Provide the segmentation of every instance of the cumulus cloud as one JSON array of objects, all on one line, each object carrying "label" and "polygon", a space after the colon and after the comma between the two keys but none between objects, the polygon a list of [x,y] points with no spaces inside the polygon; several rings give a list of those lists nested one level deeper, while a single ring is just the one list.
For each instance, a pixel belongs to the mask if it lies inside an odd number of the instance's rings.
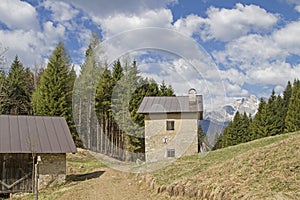
[{"label": "cumulus cloud", "polygon": [[299,38],[300,32],[300,21],[296,21],[288,24],[286,26],[279,30],[274,32],[273,35],[274,40],[280,47],[293,54],[297,54],[300,55],[300,36]]},{"label": "cumulus cloud", "polygon": [[171,27],[171,22],[173,21],[173,17],[171,11],[168,9],[158,9],[156,10],[149,10],[139,15],[131,14],[132,15],[127,15],[123,13],[108,17],[109,18],[97,19],[97,20],[100,25],[101,23],[101,27],[103,32],[105,36],[112,36],[112,35],[120,33],[124,31],[138,28],[149,27],[160,27],[162,28],[167,27]]},{"label": "cumulus cloud", "polygon": [[237,86],[243,87],[243,84],[254,85],[268,88],[269,87],[275,87],[278,92],[285,86],[287,81],[291,81],[296,78],[299,78],[300,70],[299,66],[288,62],[288,58],[293,55],[296,56],[300,55],[300,41],[298,36],[300,33],[300,24],[299,20],[294,22],[290,22],[281,28],[275,29],[270,34],[250,34],[238,38],[226,44],[224,50],[214,51],[213,55],[218,64],[223,66],[225,69],[221,72],[222,76],[231,86],[226,85],[227,90],[230,94],[230,90],[236,89],[243,93],[242,88],[238,88]]},{"label": "cumulus cloud", "polygon": [[235,7],[236,8],[231,9],[221,8],[212,7],[207,10],[207,18],[203,18],[198,16],[192,15],[188,16],[183,19],[179,19],[174,25],[177,30],[181,30],[185,33],[192,35],[192,33],[200,35],[203,40],[208,40],[215,39],[223,41],[230,41],[236,38],[238,38],[252,32],[261,32],[269,30],[274,26],[278,20],[278,16],[274,14],[266,12],[268,11],[255,5],[244,5],[238,2]]},{"label": "cumulus cloud", "polygon": [[200,17],[198,15],[193,14],[189,15],[185,18],[181,18],[177,20],[174,24],[174,29],[188,36],[192,36],[195,33],[199,33],[203,26],[208,23],[208,20]]},{"label": "cumulus cloud", "polygon": [[227,82],[228,81],[225,81],[225,85],[226,93],[228,97],[239,97],[248,96],[249,94],[247,90],[243,89],[240,85]]},{"label": "cumulus cloud", "polygon": [[238,68],[242,70],[246,70],[260,65],[261,63],[274,61],[274,59],[279,60],[284,60],[288,55],[287,51],[279,47],[277,43],[273,40],[271,36],[265,36],[254,34],[244,36],[226,44],[225,50],[221,51],[214,51],[213,54],[219,64],[223,64],[224,66],[229,68],[233,67]]},{"label": "cumulus cloud", "polygon": [[4,46],[8,47],[8,51],[6,52],[4,56],[9,60],[6,61],[11,62],[16,55],[19,55],[22,62],[25,64],[31,63],[32,65],[34,60],[41,60],[40,53],[38,53],[39,49],[42,48],[36,32],[32,31],[17,30],[13,31],[4,30],[0,30],[0,41]]},{"label": "cumulus cloud", "polygon": [[126,1],[126,3],[122,0],[106,1],[108,0],[100,0],[96,1],[92,0],[88,0],[84,1],[80,0],[65,0],[65,2],[67,2],[83,10],[90,15],[91,18],[98,19],[105,18],[116,15],[121,14],[130,14],[139,15],[148,10],[152,10],[164,8],[168,5],[177,3],[177,0],[137,0]]},{"label": "cumulus cloud", "polygon": [[58,22],[67,21],[73,19],[78,13],[79,15],[79,11],[70,5],[62,1],[50,1],[48,0],[43,3],[43,4],[45,8],[52,11],[52,15],[51,15],[54,21],[60,21]]},{"label": "cumulus cloud", "polygon": [[281,28],[282,29],[275,30],[269,35],[264,35],[252,34],[245,36],[239,38],[226,44],[224,50],[218,51],[214,51],[213,54],[214,57],[218,63],[223,65],[228,68],[234,67],[242,70],[246,70],[255,69],[263,65],[265,67],[274,63],[279,64],[277,63],[285,62],[287,58],[293,54],[298,55],[300,54],[300,40],[298,36],[300,33],[300,22],[298,21],[296,22],[292,22]]},{"label": "cumulus cloud", "polygon": [[15,0],[2,0],[0,6],[0,21],[5,24],[8,28],[13,29],[21,29],[26,30],[35,29],[39,29],[39,25],[35,8],[28,3],[23,1]]},{"label": "cumulus cloud", "polygon": [[39,31],[33,30],[24,30],[20,29],[12,30],[0,30],[0,42],[3,46],[8,47],[8,51],[4,54],[7,59],[7,65],[9,65],[17,54],[20,59],[25,66],[31,66],[35,63],[39,63],[43,62],[44,58],[50,54],[53,47],[57,44],[58,40],[63,38],[65,34],[65,29],[61,24],[54,25],[52,21],[48,21],[43,24],[43,28]]}]

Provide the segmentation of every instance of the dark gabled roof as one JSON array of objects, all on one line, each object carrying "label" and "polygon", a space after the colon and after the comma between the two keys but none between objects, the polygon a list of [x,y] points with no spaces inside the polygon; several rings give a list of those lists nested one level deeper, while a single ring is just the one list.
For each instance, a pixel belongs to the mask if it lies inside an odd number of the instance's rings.
[{"label": "dark gabled roof", "polygon": [[0,153],[76,153],[77,151],[67,124],[63,117],[28,116],[0,115],[0,116]]},{"label": "dark gabled roof", "polygon": [[188,96],[162,97],[144,97],[144,98],[137,112],[138,113],[146,114],[151,113],[177,113],[198,112],[202,112],[203,110],[203,104],[202,95],[197,95],[196,98],[196,102],[192,103],[189,101],[189,97]]}]

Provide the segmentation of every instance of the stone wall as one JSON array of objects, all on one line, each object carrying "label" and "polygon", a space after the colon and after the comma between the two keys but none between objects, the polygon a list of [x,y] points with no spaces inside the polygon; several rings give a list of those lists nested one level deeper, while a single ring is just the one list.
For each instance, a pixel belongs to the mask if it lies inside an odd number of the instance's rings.
[{"label": "stone wall", "polygon": [[[145,146],[146,162],[153,162],[160,161],[166,159],[173,159],[167,157],[167,153],[168,149],[175,149],[175,159],[185,155],[190,155],[194,154],[198,152],[198,140],[197,135],[198,125],[199,113],[178,113],[176,114],[151,114],[145,116]],[[174,121],[174,130],[167,130],[166,125],[168,121]]]},{"label": "stone wall", "polygon": [[39,189],[45,188],[46,187],[53,183],[60,184],[64,183],[66,178],[66,154],[61,153],[59,154],[40,154],[41,158],[41,162],[39,162],[39,166],[38,171],[39,169]]}]

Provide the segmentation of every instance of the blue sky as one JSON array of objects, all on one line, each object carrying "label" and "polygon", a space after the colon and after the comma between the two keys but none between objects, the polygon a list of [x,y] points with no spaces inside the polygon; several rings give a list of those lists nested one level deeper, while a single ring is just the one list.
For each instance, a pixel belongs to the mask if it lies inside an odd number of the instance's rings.
[{"label": "blue sky", "polygon": [[[101,39],[107,42],[111,49],[119,55],[131,49],[129,47],[141,47],[146,49],[133,49],[129,55],[137,59],[141,75],[154,78],[159,83],[163,80],[172,85],[178,94],[184,93],[188,87],[195,87],[198,92],[215,99],[220,103],[225,101],[229,98],[253,95],[260,97],[268,97],[273,87],[279,94],[284,88],[287,81],[300,77],[300,0],[243,0],[237,1],[225,0],[134,0],[130,1],[116,0],[107,1],[101,0],[67,0],[63,1],[37,0],[20,1],[16,0],[0,0],[0,37],[1,49],[9,47],[5,53],[6,61],[2,66],[8,68],[16,53],[26,67],[44,66],[53,49],[59,40],[64,41],[74,64],[78,70],[84,59],[84,52],[88,44],[92,30],[96,31]],[[115,40],[122,34],[124,36],[121,43]],[[205,52],[211,63],[203,58]],[[154,31],[148,27],[164,29]],[[146,29],[146,31],[135,31],[138,29]],[[154,35],[148,35],[152,30]],[[143,47],[143,42],[148,45]],[[196,43],[198,48],[194,47]]]}]

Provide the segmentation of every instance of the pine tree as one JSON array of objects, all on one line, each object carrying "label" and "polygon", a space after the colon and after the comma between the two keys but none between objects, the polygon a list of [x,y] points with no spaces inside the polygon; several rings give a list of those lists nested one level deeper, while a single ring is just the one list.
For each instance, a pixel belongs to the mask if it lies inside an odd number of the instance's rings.
[{"label": "pine tree", "polygon": [[120,60],[118,58],[118,60],[114,62],[112,75],[113,81],[113,85],[115,86],[119,80],[123,77],[124,73],[123,72],[123,68],[122,68]]},{"label": "pine tree", "polygon": [[239,137],[240,137],[238,141],[240,143],[242,143],[250,141],[250,137],[249,128],[251,121],[251,116],[248,117],[248,116],[245,111],[243,115],[241,115],[241,119],[239,127],[238,126],[239,132]]},{"label": "pine tree", "polygon": [[287,85],[283,93],[283,99],[285,103],[287,109],[289,101],[292,94],[292,86],[289,80],[287,84]]},{"label": "pine tree", "polygon": [[[130,65],[130,60],[127,56],[124,60],[124,64],[123,71],[124,69],[124,74],[117,84],[114,89],[114,93],[112,97],[112,107],[115,119],[121,129],[125,132],[126,138],[126,143],[125,147],[128,153],[131,152],[135,152],[142,151],[143,147],[141,140],[138,138],[142,138],[142,134],[138,125],[134,123],[131,117],[133,110],[128,112],[130,103],[131,97],[135,90],[138,86],[138,82],[140,78],[138,75],[138,69],[137,71],[136,61],[134,61]],[[131,160],[130,154],[126,155],[126,160]]]},{"label": "pine tree", "polygon": [[267,113],[267,105],[263,98],[261,98],[257,113],[256,114],[252,122],[249,127],[249,129],[251,136],[251,140],[254,140],[259,138],[266,137],[268,134],[268,130],[265,128],[267,127],[265,119],[266,119]]},{"label": "pine tree", "polygon": [[6,114],[25,115],[32,114],[31,99],[31,97],[33,89],[33,75],[28,68],[26,69],[25,69],[20,61],[19,62],[18,56],[16,56],[12,64],[7,77],[6,82],[6,93],[8,100],[5,105],[5,112]]},{"label": "pine tree", "polygon": [[206,145],[205,146],[206,142],[206,135],[203,130],[201,125],[198,125],[198,133],[197,131],[198,139],[198,152],[201,152],[206,151],[204,149]]},{"label": "pine tree", "polygon": [[284,133],[285,121],[287,110],[287,106],[285,102],[284,98],[282,98],[280,94],[279,96],[278,94],[276,104],[277,111],[275,124],[276,128],[276,131],[274,135],[280,134]]},{"label": "pine tree", "polygon": [[85,56],[86,56],[84,62],[81,66],[80,72],[78,77],[76,80],[73,93],[73,114],[74,120],[77,126],[77,131],[80,136],[82,141],[85,148],[90,149],[92,145],[92,138],[96,135],[97,129],[97,118],[94,113],[95,113],[95,94],[98,82],[100,75],[103,71],[103,63],[97,60],[98,56],[98,51],[100,47],[100,42],[98,37],[96,33],[93,33],[91,37],[90,42],[86,51]]},{"label": "pine tree", "polygon": [[300,130],[300,114],[299,116],[300,110],[300,82],[299,80],[295,80],[293,85],[292,92],[289,102],[288,107],[287,114],[285,120],[285,127],[284,131],[287,132],[291,132]]},{"label": "pine tree", "polygon": [[4,71],[2,70],[0,73],[0,114],[7,114],[6,110],[6,106],[8,103],[7,88],[6,79],[6,75]]},{"label": "pine tree", "polygon": [[159,96],[175,96],[174,91],[171,85],[167,86],[164,81],[163,81],[159,88]]},{"label": "pine tree", "polygon": [[63,43],[59,42],[49,59],[47,66],[41,78],[40,83],[36,87],[33,95],[32,102],[34,110],[35,115],[61,116],[65,118],[69,126],[73,125],[72,118],[70,100],[72,93],[71,87],[73,80],[70,80],[70,59],[65,48]]},{"label": "pine tree", "polygon": [[279,127],[277,127],[279,118],[278,120],[279,115],[278,110],[278,104],[274,89],[273,88],[271,95],[268,100],[268,102],[266,106],[266,118],[264,119],[265,123],[265,129],[267,130],[267,134],[264,136],[269,136],[278,134],[278,131]]}]

